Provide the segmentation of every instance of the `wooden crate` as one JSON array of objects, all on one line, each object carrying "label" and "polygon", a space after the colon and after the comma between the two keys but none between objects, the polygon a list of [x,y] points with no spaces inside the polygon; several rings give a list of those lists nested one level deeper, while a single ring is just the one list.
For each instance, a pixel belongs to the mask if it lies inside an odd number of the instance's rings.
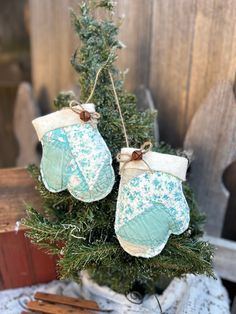
[{"label": "wooden crate", "polygon": [[25,216],[25,207],[27,203],[40,208],[40,199],[38,194],[35,190],[33,181],[26,170],[22,168],[16,168],[12,169],[0,169],[0,289],[15,288],[50,281],[56,278],[56,262],[55,257],[50,256],[30,243],[30,241],[24,236],[26,229],[22,228],[17,232],[15,230],[16,221],[18,221]]}]

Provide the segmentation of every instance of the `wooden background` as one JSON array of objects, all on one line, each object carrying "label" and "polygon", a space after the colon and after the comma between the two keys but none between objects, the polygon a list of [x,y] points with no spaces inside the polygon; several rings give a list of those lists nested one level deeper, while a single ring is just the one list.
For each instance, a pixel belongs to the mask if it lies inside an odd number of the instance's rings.
[{"label": "wooden background", "polygon": [[[236,1],[230,0],[118,0],[116,16],[126,15],[120,33],[120,39],[128,46],[120,53],[119,64],[122,69],[129,68],[126,85],[128,90],[134,91],[138,85],[143,84],[150,88],[159,112],[160,137],[176,147],[182,145],[187,128],[196,110],[213,85],[221,79],[227,79],[234,80],[236,67]],[[70,22],[68,7],[70,6],[78,10],[78,0],[30,0],[31,26],[31,51],[33,71],[33,81],[37,96],[42,99],[48,98],[50,102],[59,91],[73,87],[75,78],[69,61],[74,48],[80,45],[75,37]]]},{"label": "wooden background", "polygon": [[[235,78],[236,52],[236,0],[117,0],[116,17],[125,15],[119,38],[128,46],[119,53],[119,65],[122,70],[129,68],[126,84],[127,90],[136,91],[140,85],[144,85],[150,89],[159,113],[160,138],[177,147],[183,145],[184,139],[192,118],[212,87],[220,80],[229,80],[233,82]],[[0,167],[15,166],[19,153],[16,128],[13,133],[12,126],[16,90],[20,81],[25,80],[30,80],[32,75],[33,86],[38,106],[44,110],[52,101],[59,91],[74,88],[76,78],[70,63],[70,58],[75,48],[79,47],[79,43],[73,32],[68,11],[70,6],[79,11],[78,4],[81,0],[11,0],[0,13],[0,91],[1,100],[0,129]],[[229,205],[226,214],[223,232],[223,237],[236,240],[235,220],[236,214],[236,163],[232,163],[225,171],[222,181],[230,194]],[[1,48],[3,38],[8,43],[11,38],[19,44],[21,53],[14,48],[11,57],[14,63],[6,61],[6,54]],[[10,245],[15,242],[15,236],[7,242],[3,236],[0,238],[3,248],[0,252],[7,252]],[[32,281],[37,277],[30,261],[35,259],[28,252],[23,259],[29,261],[26,268],[32,268]],[[15,11],[12,27],[6,33],[2,31],[12,19],[8,20],[8,13]],[[24,32],[17,35],[18,28],[14,25],[24,25]],[[24,282],[28,283],[27,272],[23,271]],[[227,152],[221,142],[218,149]],[[215,138],[214,145],[209,144],[209,150],[213,145],[218,152]],[[19,243],[23,243],[23,237],[19,233]],[[5,287],[12,285],[6,278]],[[30,41],[31,55],[27,46]],[[30,245],[25,243],[27,253]],[[50,269],[49,277],[55,275]],[[13,257],[4,253],[9,259]],[[213,119],[202,119],[207,122]],[[204,125],[199,130],[200,135]],[[9,267],[15,267],[13,262]],[[21,278],[17,284],[22,284]],[[5,198],[10,197],[2,193]],[[0,205],[0,212],[4,207]],[[223,135],[226,129],[222,128]],[[16,37],[11,37],[14,32]],[[9,268],[6,273],[11,272]]]},{"label": "wooden background", "polygon": [[[160,131],[160,139],[166,141],[176,147],[183,146],[184,139],[192,118],[212,87],[216,85],[220,80],[229,80],[234,83],[236,67],[236,0],[118,0],[115,14],[115,18],[124,16],[124,20],[120,30],[120,39],[127,46],[119,54],[118,64],[122,70],[129,69],[126,84],[128,90],[135,91],[140,85],[144,85],[150,89],[158,112],[158,120]],[[29,0],[31,19],[30,25],[31,32],[32,81],[38,102],[43,104],[51,102],[59,91],[73,88],[76,78],[70,63],[71,56],[75,48],[79,47],[79,41],[75,36],[71,25],[68,8],[71,7],[78,11],[78,0]],[[236,214],[236,187],[235,183],[236,173],[236,163],[229,166],[222,179],[223,185],[230,193],[229,205],[226,213],[223,231],[224,237],[236,240],[235,220]],[[223,141],[219,146],[219,150],[226,151]],[[209,143],[209,150],[213,146]],[[206,204],[203,209],[207,211]],[[214,221],[220,218],[215,217]]]}]

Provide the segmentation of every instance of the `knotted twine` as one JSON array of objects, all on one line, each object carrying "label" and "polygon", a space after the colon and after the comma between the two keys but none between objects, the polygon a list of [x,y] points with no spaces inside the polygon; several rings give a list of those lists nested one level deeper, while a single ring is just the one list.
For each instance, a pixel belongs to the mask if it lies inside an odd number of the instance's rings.
[{"label": "knotted twine", "polygon": [[[151,150],[153,146],[151,142],[149,141],[140,146],[140,149],[136,150],[129,154],[127,153],[119,153],[117,156],[117,160],[118,162],[122,162],[123,164],[120,169],[120,174],[122,174],[123,173],[125,169],[127,164],[132,161],[142,161],[147,167],[148,171],[153,172],[149,165],[148,164],[143,158],[143,155],[150,151],[152,151]],[[138,168],[131,168],[134,169],[140,169]]]},{"label": "knotted twine", "polygon": [[78,102],[74,100],[72,100],[69,104],[70,109],[74,112],[78,114],[79,114],[81,120],[85,122],[89,122],[94,128],[96,126],[99,118],[100,118],[100,114],[97,112],[89,112],[84,109],[83,105]]}]

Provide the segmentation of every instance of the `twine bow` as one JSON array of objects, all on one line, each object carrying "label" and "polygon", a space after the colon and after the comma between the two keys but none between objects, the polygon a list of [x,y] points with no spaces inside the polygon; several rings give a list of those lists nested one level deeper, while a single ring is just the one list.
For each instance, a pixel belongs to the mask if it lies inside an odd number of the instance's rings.
[{"label": "twine bow", "polygon": [[123,153],[119,153],[117,156],[117,160],[118,162],[122,162],[123,164],[120,170],[120,174],[124,170],[127,164],[132,161],[142,161],[147,167],[150,172],[153,172],[149,165],[148,164],[143,158],[143,155],[150,151],[152,151],[151,150],[153,146],[151,142],[146,142],[142,145],[141,145],[140,149],[135,150],[131,153],[133,154]]},{"label": "twine bow", "polygon": [[94,128],[97,124],[97,120],[100,118],[100,114],[97,112],[90,112],[84,109],[83,105],[74,100],[72,100],[69,104],[70,109],[77,114],[79,114],[80,118],[82,121],[91,123],[91,124]]}]

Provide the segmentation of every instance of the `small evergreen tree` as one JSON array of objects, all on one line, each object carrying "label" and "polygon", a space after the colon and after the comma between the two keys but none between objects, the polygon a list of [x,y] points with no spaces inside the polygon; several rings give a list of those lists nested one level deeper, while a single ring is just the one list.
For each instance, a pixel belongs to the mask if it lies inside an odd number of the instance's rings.
[{"label": "small evergreen tree", "polygon": [[[96,104],[96,109],[101,115],[98,127],[113,156],[113,165],[116,175],[116,183],[111,193],[103,200],[91,203],[84,203],[75,199],[66,191],[58,193],[50,193],[42,183],[39,170],[36,166],[30,166],[29,170],[36,181],[38,190],[42,198],[43,212],[30,207],[27,208],[27,217],[23,220],[23,224],[31,229],[26,234],[38,246],[45,249],[51,254],[59,255],[58,268],[61,278],[79,278],[78,271],[86,269],[91,277],[100,284],[107,285],[118,292],[127,293],[137,281],[144,285],[147,291],[153,291],[157,282],[162,277],[180,277],[187,273],[212,275],[212,247],[207,243],[198,239],[202,236],[202,228],[205,218],[203,214],[198,211],[196,202],[188,184],[184,183],[184,192],[191,211],[191,220],[188,230],[179,236],[172,235],[163,251],[158,256],[149,259],[133,257],[127,254],[120,246],[114,232],[114,224],[116,204],[119,183],[118,164],[115,157],[120,150],[125,144],[119,113],[116,107],[109,72],[110,71],[115,79],[115,86],[125,122],[130,144],[134,147],[138,147],[149,139],[154,143],[153,132],[153,125],[155,114],[147,111],[143,112],[137,112],[135,95],[125,92],[122,73],[114,66],[117,58],[116,50],[123,47],[117,38],[118,32],[118,26],[111,20],[111,14],[114,6],[111,0],[82,2],[79,17],[72,11],[72,19],[81,44],[80,49],[74,53],[71,62],[75,70],[79,74],[80,96],[80,101],[84,102],[89,96],[94,85],[96,74],[101,71],[91,101]],[[59,109],[69,105],[70,101],[76,98],[72,92],[60,93],[55,102],[55,107]],[[99,20],[94,17],[93,12],[97,8],[103,8],[109,13],[107,19]],[[154,148],[157,152],[176,154],[168,145],[158,144]]]}]

